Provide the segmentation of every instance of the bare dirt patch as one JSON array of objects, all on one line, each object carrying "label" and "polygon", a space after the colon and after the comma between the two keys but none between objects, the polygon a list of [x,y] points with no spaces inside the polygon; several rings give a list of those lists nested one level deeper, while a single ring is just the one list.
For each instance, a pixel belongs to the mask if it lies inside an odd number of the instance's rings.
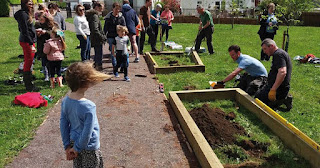
[{"label": "bare dirt patch", "polygon": [[[266,143],[262,143],[257,141],[251,140],[245,140],[237,141],[236,136],[237,135],[249,136],[243,127],[238,123],[234,121],[236,117],[235,113],[231,112],[227,114],[219,108],[212,108],[207,104],[205,104],[201,107],[193,109],[189,112],[195,122],[210,145],[214,149],[222,149],[223,153],[227,155],[228,158],[239,159],[243,161],[247,160],[249,156],[256,158],[260,161],[262,159],[268,161],[269,158],[264,158],[263,155],[267,151],[270,144]],[[246,161],[246,162],[239,164],[234,165],[230,164],[225,165],[226,167],[233,168],[247,167],[250,168],[256,167],[260,167],[261,162],[256,162]],[[273,157],[269,159],[274,160]]]},{"label": "bare dirt patch", "polygon": [[112,106],[126,105],[131,104],[131,105],[133,104],[137,104],[139,103],[134,100],[128,98],[127,96],[119,94],[115,94],[111,96],[107,99],[107,102],[106,100],[107,105]]},{"label": "bare dirt patch", "polygon": [[184,90],[195,90],[196,88],[196,86],[192,85],[188,85],[190,86],[184,86]]},{"label": "bare dirt patch", "polygon": [[163,128],[164,132],[168,133],[174,131],[174,130],[173,126],[166,124]]},{"label": "bare dirt patch", "polygon": [[230,122],[230,120],[226,119],[226,114],[221,109],[215,108],[214,109],[210,107],[206,104],[199,108],[196,108],[190,111],[190,114],[207,140],[210,145],[214,148],[224,145],[233,144],[237,141],[235,135],[247,135],[247,134],[244,128],[237,123],[233,122]]}]

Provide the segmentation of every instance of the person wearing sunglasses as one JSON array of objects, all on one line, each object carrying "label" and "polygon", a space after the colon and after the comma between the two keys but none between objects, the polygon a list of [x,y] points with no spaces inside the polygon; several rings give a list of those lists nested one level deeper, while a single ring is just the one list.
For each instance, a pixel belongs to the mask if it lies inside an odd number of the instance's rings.
[{"label": "person wearing sunglasses", "polygon": [[84,6],[79,4],[80,5],[77,5],[75,9],[76,11],[76,15],[74,18],[74,22],[76,34],[78,39],[79,39],[80,43],[81,52],[80,53],[82,62],[83,61],[90,60],[90,52],[91,48],[90,39],[90,31],[89,24],[85,16],[85,10]]}]

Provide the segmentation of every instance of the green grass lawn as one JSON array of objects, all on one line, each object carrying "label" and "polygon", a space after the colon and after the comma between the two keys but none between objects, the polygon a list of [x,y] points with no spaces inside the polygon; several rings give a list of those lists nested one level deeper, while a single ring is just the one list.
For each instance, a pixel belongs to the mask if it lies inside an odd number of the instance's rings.
[{"label": "green grass lawn", "polygon": [[[16,95],[25,93],[24,86],[21,85],[13,87],[4,85],[3,81],[12,76],[14,71],[22,60],[16,57],[23,52],[18,42],[19,34],[16,21],[12,18],[0,18],[1,23],[5,23],[0,28],[1,35],[0,39],[2,42],[0,53],[0,69],[1,73],[0,80],[0,101],[2,102],[0,106],[0,167],[2,167],[11,161],[14,156],[22,149],[28,145],[28,143],[32,138],[36,129],[43,121],[46,115],[47,109],[53,105],[60,97],[64,96],[67,91],[67,87],[53,89],[49,89],[49,82],[43,82],[43,75],[39,72],[41,68],[41,63],[36,60],[35,68],[37,80],[36,85],[41,87],[41,92],[46,95],[50,94],[55,96],[55,101],[47,108],[31,109],[17,106],[10,104]],[[231,29],[231,25],[216,25],[213,40],[213,44],[216,52],[214,55],[200,54],[201,59],[206,66],[206,73],[183,72],[165,75],[157,75],[160,82],[164,83],[166,96],[169,91],[183,90],[184,86],[194,86],[198,89],[205,89],[209,87],[208,81],[212,80],[216,81],[221,80],[238,66],[232,60],[228,54],[227,50],[230,45],[237,44],[242,48],[242,52],[256,58],[260,58],[260,40],[257,34],[259,27],[250,25],[235,25],[235,29]],[[289,112],[278,112],[284,117],[309,136],[320,144],[320,119],[319,115],[320,103],[319,87],[320,77],[318,76],[320,69],[310,64],[301,65],[293,60],[293,69],[291,85],[291,93],[294,97],[293,104],[293,109]],[[320,43],[317,37],[320,33],[320,29],[315,27],[290,27],[290,40],[289,53],[292,58],[297,55],[304,55],[311,53],[319,57],[320,53]],[[197,24],[173,24],[173,30],[170,30],[169,40],[187,47],[192,45],[197,33]],[[80,61],[80,50],[74,49],[79,43],[74,33],[66,30],[66,38],[67,48],[66,53],[69,57],[62,64],[66,66],[75,61]],[[286,28],[281,26],[274,40],[281,46],[282,40],[282,33]],[[271,62],[262,62],[269,72]],[[150,51],[150,45],[145,45],[145,51]],[[232,87],[233,83],[229,82],[226,87]],[[72,23],[74,19],[67,19],[67,21]],[[156,48],[160,48],[159,41]],[[202,46],[206,48],[205,41]]]},{"label": "green grass lawn", "polygon": [[[246,131],[250,136],[237,136],[237,141],[239,142],[242,140],[252,140],[264,144],[270,144],[268,147],[266,152],[259,158],[250,156],[242,151],[243,150],[236,145],[226,145],[214,149],[215,153],[219,159],[223,164],[237,164],[248,161],[261,163],[263,165],[260,167],[266,167],[283,168],[281,167],[290,168],[298,168],[305,167],[303,168],[311,167],[309,163],[304,159],[295,154],[292,150],[288,149],[276,135],[271,132],[258,118],[249,111],[242,106],[236,109],[233,101],[229,100],[217,100],[215,101],[207,102],[195,101],[191,102],[185,101],[183,102],[188,111],[191,111],[192,109],[201,107],[205,103],[210,105],[210,107],[217,108],[221,109],[228,114],[228,113],[232,112],[236,114],[236,118],[231,122],[235,121],[236,122],[243,126]],[[228,157],[224,152],[229,152],[236,149],[239,151],[234,151],[235,156],[239,155],[238,159],[235,157]],[[273,161],[266,161],[266,158],[273,158]]]},{"label": "green grass lawn", "polygon": [[[257,33],[259,25],[235,25],[234,29],[231,29],[231,25],[216,24],[213,39],[213,43],[215,51],[214,56],[207,53],[199,54],[206,67],[205,73],[183,72],[168,74],[161,74],[157,75],[161,83],[164,83],[165,93],[168,97],[168,91],[174,91],[183,90],[185,86],[193,85],[198,89],[205,89],[210,87],[208,81],[218,81],[223,79],[238,66],[230,57],[227,51],[228,47],[233,44],[237,44],[241,47],[242,53],[247,54],[260,60],[261,42]],[[320,72],[320,68],[315,68],[315,64],[301,64],[292,60],[293,68],[290,93],[293,95],[293,109],[289,112],[278,111],[282,116],[318,143],[320,143],[320,119],[319,115],[320,103]],[[290,27],[289,31],[290,37],[289,54],[292,58],[297,55],[304,55],[311,53],[320,58],[320,42],[318,38],[320,31],[319,27]],[[173,24],[173,28],[170,32],[169,41],[174,41],[184,47],[192,46],[197,33],[198,24]],[[286,27],[282,26],[274,38],[280,48],[282,44],[282,34]],[[271,61],[265,62],[263,62],[268,72],[271,66]],[[233,87],[233,81],[226,83],[226,87]],[[202,46],[207,49],[206,42],[202,42]],[[158,42],[156,47],[160,48],[160,43]],[[150,48],[148,45],[146,48]]]},{"label": "green grass lawn", "polygon": [[[46,115],[47,110],[55,104],[61,97],[65,95],[68,90],[68,87],[51,89],[49,87],[49,82],[43,82],[43,74],[40,73],[41,66],[41,62],[37,60],[34,65],[35,75],[37,78],[35,85],[41,88],[40,92],[46,95],[51,95],[55,96],[53,103],[50,103],[48,107],[43,107],[36,109],[22,107],[11,104],[15,96],[26,92],[24,85],[10,86],[4,85],[4,81],[14,76],[13,71],[18,68],[19,64],[24,60],[17,57],[19,54],[23,54],[22,48],[20,47],[18,39],[19,35],[17,23],[13,18],[0,18],[0,22],[3,23],[0,27],[1,36],[0,37],[1,44],[0,57],[0,70],[1,74],[0,79],[0,102],[2,102],[0,106],[0,167],[3,167],[12,160],[14,156],[18,154],[19,151],[28,145],[28,143],[32,138],[37,128],[43,121]],[[67,48],[66,55],[70,57],[63,60],[63,66],[68,66],[71,62],[80,61],[80,50],[76,50],[74,49],[79,42],[74,33],[69,31],[65,31]]]}]

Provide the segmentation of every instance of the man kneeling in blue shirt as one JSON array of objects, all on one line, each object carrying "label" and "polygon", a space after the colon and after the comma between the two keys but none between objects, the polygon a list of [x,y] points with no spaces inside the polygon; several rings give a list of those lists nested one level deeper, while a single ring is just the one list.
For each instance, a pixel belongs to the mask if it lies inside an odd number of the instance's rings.
[{"label": "man kneeling in blue shirt", "polygon": [[231,80],[243,70],[247,72],[241,77],[240,82],[237,87],[241,88],[243,90],[252,96],[266,83],[267,77],[267,71],[262,63],[256,59],[247,55],[242,54],[241,51],[240,47],[237,45],[233,45],[228,48],[228,50],[230,55],[232,59],[238,63],[238,67],[232,72],[223,80],[218,82],[218,84],[223,84]]}]

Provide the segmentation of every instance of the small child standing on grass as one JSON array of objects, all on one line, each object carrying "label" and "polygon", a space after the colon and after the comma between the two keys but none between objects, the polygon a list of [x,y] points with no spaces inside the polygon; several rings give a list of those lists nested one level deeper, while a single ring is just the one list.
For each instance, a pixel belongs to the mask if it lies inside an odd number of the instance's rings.
[{"label": "small child standing on grass", "polygon": [[60,131],[66,155],[67,160],[73,160],[73,167],[78,168],[82,167],[103,168],[103,162],[100,150],[100,138],[99,125],[96,112],[96,105],[91,101],[85,98],[84,95],[88,88],[111,77],[111,76],[99,72],[94,69],[91,63],[87,62],[76,62],[69,66],[66,72],[66,81],[72,92],[64,98],[61,105]]},{"label": "small child standing on grass", "polygon": [[[128,82],[130,82],[130,78],[128,76],[128,62],[127,60],[129,55],[128,50],[129,37],[127,36],[128,32],[128,29],[124,26],[118,25],[117,28],[117,32],[118,36],[116,37],[114,42],[112,46],[112,55],[116,57],[117,64],[116,65],[113,70],[114,72],[115,77],[119,78],[119,76],[118,71],[119,67],[123,67],[124,73],[124,80]],[[116,49],[116,53],[115,55],[115,51]]]},{"label": "small child standing on grass", "polygon": [[62,60],[64,60],[64,56],[63,52],[66,48],[66,45],[63,38],[64,34],[62,31],[56,28],[53,28],[50,35],[51,39],[47,40],[44,46],[43,52],[45,53],[43,54],[47,54],[48,64],[50,76],[50,87],[53,88],[55,87],[55,74],[57,74],[57,79],[59,86],[59,87],[63,87],[62,80],[61,72],[61,68]]}]

